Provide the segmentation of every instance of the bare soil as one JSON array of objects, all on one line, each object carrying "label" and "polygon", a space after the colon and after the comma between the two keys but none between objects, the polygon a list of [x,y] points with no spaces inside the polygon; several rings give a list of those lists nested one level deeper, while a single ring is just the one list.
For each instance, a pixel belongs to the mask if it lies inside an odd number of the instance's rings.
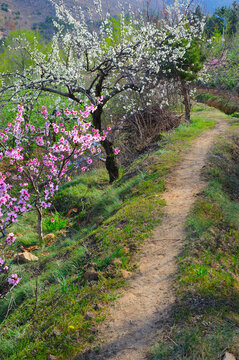
[{"label": "bare soil", "polygon": [[175,301],[175,296],[173,288],[174,280],[177,273],[177,258],[180,253],[185,237],[185,222],[196,197],[205,185],[204,181],[201,177],[201,172],[206,162],[209,151],[215,139],[220,135],[224,133],[227,127],[226,116],[216,111],[207,115],[214,117],[217,122],[215,129],[206,131],[194,141],[188,152],[167,179],[167,190],[162,196],[166,202],[165,215],[160,225],[155,229],[152,237],[143,244],[138,269],[129,282],[129,286],[111,308],[109,317],[99,331],[102,342],[100,353],[87,355],[86,359],[129,360],[147,360],[148,349],[157,334],[158,329],[166,324],[170,315],[170,311]]}]

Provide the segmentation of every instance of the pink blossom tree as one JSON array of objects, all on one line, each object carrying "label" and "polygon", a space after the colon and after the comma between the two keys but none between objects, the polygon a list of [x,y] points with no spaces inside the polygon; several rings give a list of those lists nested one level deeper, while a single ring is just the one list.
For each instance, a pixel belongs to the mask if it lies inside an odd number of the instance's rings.
[{"label": "pink blossom tree", "polygon": [[[48,112],[45,106],[42,107],[42,114],[44,121],[43,126],[38,128],[29,123],[25,123],[23,115],[24,110],[23,106],[18,106],[18,113],[16,118],[13,122],[9,122],[7,128],[0,133],[0,146],[2,150],[0,154],[1,160],[7,164],[8,168],[5,179],[14,188],[21,187],[20,194],[26,202],[30,200],[30,205],[35,207],[38,213],[38,228],[39,238],[42,238],[42,231],[41,227],[42,219],[42,209],[48,209],[51,205],[51,199],[57,190],[60,182],[70,180],[70,173],[77,167],[81,167],[81,171],[85,171],[87,166],[92,163],[91,156],[101,153],[100,143],[105,140],[108,131],[100,131],[91,127],[91,123],[87,118],[98,108],[92,105],[85,108],[79,115],[77,111],[65,109],[63,114],[57,113],[57,122],[48,121]],[[26,212],[26,208],[22,208],[22,213]]]},{"label": "pink blossom tree", "polygon": [[[19,216],[23,216],[32,209],[36,209],[38,216],[38,231],[39,239],[43,238],[42,224],[43,209],[49,208],[53,197],[59,186],[63,182],[70,180],[71,173],[78,167],[84,172],[92,162],[92,157],[101,154],[101,142],[105,140],[110,128],[101,131],[93,128],[88,118],[98,108],[94,105],[88,106],[78,114],[77,111],[65,109],[64,114],[57,112],[55,122],[50,121],[46,106],[42,107],[43,126],[37,128],[31,124],[24,121],[24,108],[20,104],[15,121],[9,122],[7,128],[0,131],[0,166],[8,169],[5,173],[0,172],[0,239],[4,240],[3,250],[17,239],[13,233],[7,233],[9,227],[18,220]],[[19,281],[17,274],[12,274],[8,281],[9,285],[15,286]],[[4,256],[0,260],[0,271],[8,271]],[[120,150],[116,149],[116,154]],[[98,102],[102,101],[101,97]]]}]

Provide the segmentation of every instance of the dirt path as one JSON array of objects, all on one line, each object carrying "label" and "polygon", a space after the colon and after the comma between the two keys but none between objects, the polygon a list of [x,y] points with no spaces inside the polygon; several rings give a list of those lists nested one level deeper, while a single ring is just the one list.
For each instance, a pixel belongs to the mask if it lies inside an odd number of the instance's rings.
[{"label": "dirt path", "polygon": [[128,360],[145,360],[148,348],[154,338],[157,331],[166,319],[175,300],[173,289],[173,280],[177,269],[176,258],[179,254],[185,237],[184,227],[187,216],[196,196],[205,184],[200,177],[201,170],[205,164],[208,152],[215,138],[224,132],[227,128],[226,117],[218,112],[212,112],[211,117],[216,113],[218,123],[214,129],[205,132],[193,142],[189,152],[185,156],[177,167],[168,178],[166,191],[163,196],[167,204],[165,208],[165,216],[162,222],[154,231],[152,238],[147,240],[143,246],[139,269],[129,283],[129,288],[125,291],[123,296],[116,301],[111,310],[111,315],[109,320],[104,326],[101,334],[105,340],[101,349],[100,354],[87,357],[87,359]]}]

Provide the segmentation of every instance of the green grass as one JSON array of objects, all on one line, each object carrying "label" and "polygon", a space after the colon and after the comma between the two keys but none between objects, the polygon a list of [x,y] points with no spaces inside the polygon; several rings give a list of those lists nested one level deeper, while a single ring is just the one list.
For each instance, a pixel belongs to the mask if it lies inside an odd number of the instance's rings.
[{"label": "green grass", "polygon": [[42,226],[43,228],[44,233],[48,234],[51,233],[56,233],[61,230],[65,228],[68,224],[68,218],[65,217],[60,214],[56,211],[54,213],[44,217]]},{"label": "green grass", "polygon": [[220,139],[214,147],[209,162],[203,173],[209,184],[196,202],[187,221],[187,239],[184,250],[178,261],[178,275],[175,287],[178,299],[172,311],[173,316],[167,330],[163,329],[160,334],[158,343],[152,351],[153,360],[180,359],[200,359],[211,360],[220,359],[226,350],[232,352],[235,356],[239,356],[239,227],[239,201],[239,126],[234,123],[225,138]]},{"label": "green grass", "polygon": [[231,117],[235,118],[239,118],[239,112],[235,112],[229,116],[231,116]]},{"label": "green grass", "polygon": [[[11,264],[13,270],[20,274],[23,279],[15,291],[9,294],[8,298],[0,303],[0,314],[2,321],[0,350],[4,359],[46,359],[49,354],[57,355],[58,359],[69,359],[74,355],[93,345],[96,339],[95,328],[104,318],[105,311],[98,304],[106,305],[117,297],[117,289],[124,284],[121,274],[121,268],[133,270],[130,264],[130,258],[144,239],[149,236],[155,225],[159,223],[163,210],[164,203],[160,196],[165,188],[164,179],[188,149],[192,141],[205,130],[214,127],[215,121],[209,118],[204,118],[204,113],[194,114],[192,125],[182,124],[178,129],[163,135],[163,139],[159,144],[158,150],[144,155],[121,173],[121,178],[113,185],[108,185],[105,170],[98,170],[77,178],[62,187],[54,205],[60,214],[58,219],[62,220],[69,209],[76,207],[77,211],[64,229],[49,228],[49,219],[54,216],[54,212],[49,213],[45,225],[45,231],[55,232],[57,238],[48,247],[45,241],[35,253],[39,258],[39,262],[23,265]],[[35,232],[35,216],[33,212],[13,229],[21,233],[19,241],[15,246],[37,244]],[[84,275],[86,268],[91,266],[92,261],[98,274],[98,281],[89,282],[85,280]],[[38,295],[36,304],[35,291],[36,274],[38,274]],[[112,262],[116,258],[121,259],[121,265],[114,266]],[[94,314],[91,318],[86,317],[87,310]],[[207,116],[213,116],[214,111]]]}]

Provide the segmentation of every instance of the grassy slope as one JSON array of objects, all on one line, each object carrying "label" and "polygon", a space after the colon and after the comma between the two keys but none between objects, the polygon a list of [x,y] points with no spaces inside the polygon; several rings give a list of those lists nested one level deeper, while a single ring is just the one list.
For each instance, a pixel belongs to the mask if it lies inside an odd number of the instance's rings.
[{"label": "grassy slope", "polygon": [[[104,305],[116,298],[118,288],[124,284],[121,274],[121,268],[131,270],[130,259],[132,254],[160,220],[163,209],[163,203],[159,196],[164,189],[164,179],[188,148],[193,139],[206,129],[214,126],[213,110],[206,120],[199,111],[193,117],[193,122],[190,126],[183,124],[177,129],[164,137],[156,151],[142,157],[133,164],[113,186],[106,185],[106,173],[102,170],[76,179],[62,188],[55,205],[64,213],[71,206],[73,200],[84,205],[84,209],[76,215],[67,234],[57,233],[57,238],[51,245],[41,244],[41,248],[36,253],[40,258],[38,264],[13,265],[12,271],[20,273],[22,277],[21,283],[8,298],[0,303],[1,327],[0,351],[4,359],[46,359],[49,354],[57,355],[58,359],[69,359],[75,354],[81,352],[95,341],[97,324],[103,320],[105,315]],[[15,229],[21,233],[19,243],[25,246],[37,243],[33,225],[34,213]],[[94,266],[99,276],[98,281],[87,282],[84,278],[85,269]],[[34,274],[38,274],[38,298],[35,297],[35,281]],[[120,265],[113,265],[112,261],[116,258],[121,259]],[[48,220],[44,227],[49,230]]]},{"label": "grassy slope", "polygon": [[213,150],[204,174],[209,183],[207,187],[199,197],[188,219],[187,226],[187,241],[183,252],[179,260],[179,273],[176,284],[176,289],[178,296],[178,302],[175,306],[172,322],[166,330],[162,329],[159,343],[152,352],[154,360],[173,359],[200,359],[211,360],[220,359],[226,349],[239,357],[239,223],[239,205],[238,201],[239,179],[239,120],[235,120],[225,138],[219,139]]},{"label": "grassy slope", "polygon": [[220,94],[218,95],[213,94],[206,92],[200,92],[196,97],[197,101],[201,102],[208,105],[216,108],[220,110],[229,115],[231,115],[235,117],[238,117],[239,111],[238,99],[236,95],[234,96],[235,97],[226,95],[223,98]]}]

